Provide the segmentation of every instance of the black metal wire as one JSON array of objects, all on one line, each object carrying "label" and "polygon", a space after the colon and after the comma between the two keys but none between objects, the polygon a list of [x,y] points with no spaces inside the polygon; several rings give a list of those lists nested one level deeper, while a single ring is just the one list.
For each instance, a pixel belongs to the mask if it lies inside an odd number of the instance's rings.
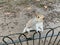
[{"label": "black metal wire", "polygon": [[[39,31],[34,33],[33,36],[34,37],[27,38],[27,36],[26,35],[22,33],[18,33],[12,34],[5,36],[0,36],[1,37],[3,37],[2,41],[5,42],[0,44],[3,45],[7,45],[11,44],[17,45],[15,43],[17,42],[15,41],[10,37],[9,36],[19,35],[18,38],[18,43],[19,41],[21,45],[22,45],[23,42],[26,41],[26,44],[29,45],[28,41],[31,40],[33,40],[33,45],[35,45],[34,41],[35,39],[39,39],[38,44],[38,45],[42,44],[40,42],[42,38],[45,38],[43,45],[47,44],[46,43],[46,40],[49,36],[50,38],[50,39],[48,43],[48,45],[50,45],[50,43],[52,39],[53,36],[57,36],[56,37],[52,45],[54,45],[56,41],[57,40],[59,35],[60,35],[60,30],[57,35],[54,35],[54,29],[58,28],[59,27],[60,27],[60,26],[53,28],[45,28],[50,30],[46,33],[47,34],[42,37],[41,38],[41,33]],[[4,39],[7,38],[11,40],[10,42],[9,40],[9,42]],[[35,37],[35,33],[36,35],[38,32],[39,36],[38,34],[39,37]],[[58,45],[59,45],[60,39],[59,40],[57,44]],[[51,32],[52,31],[51,35],[47,35]],[[22,39],[21,38],[22,36],[26,37]],[[34,30],[32,31],[30,32],[32,32],[36,31]],[[11,42],[12,40],[12,43]]]},{"label": "black metal wire", "polygon": [[52,39],[54,32],[53,28],[52,30],[52,34],[50,39],[48,45],[50,45],[50,43]]},{"label": "black metal wire", "polygon": [[34,36],[37,32],[36,31],[33,35],[33,45],[34,45]]},{"label": "black metal wire", "polygon": [[40,45],[41,35],[41,34],[38,30],[39,36],[39,44],[37,45]]},{"label": "black metal wire", "polygon": [[[41,34],[38,30],[39,36],[39,41],[38,45],[40,45]],[[33,35],[33,45],[34,45],[34,37],[36,33],[37,35],[37,33],[36,31]]]},{"label": "black metal wire", "polygon": [[52,37],[54,33],[54,29],[50,28],[51,30],[49,30],[46,34],[45,41],[44,39],[44,44],[42,45],[45,45],[46,39],[50,31],[51,32],[52,31],[52,34],[48,44],[49,45],[51,41]]},{"label": "black metal wire", "polygon": [[60,32],[59,32],[54,41],[52,45],[54,45],[60,33]]},{"label": "black metal wire", "polygon": [[30,45],[28,43],[28,39],[26,35],[22,34],[20,34],[18,38],[21,45],[22,45],[21,39],[19,38],[23,35],[26,39],[27,41],[27,45]]},{"label": "black metal wire", "polygon": [[15,45],[15,43],[12,38],[11,38],[7,36],[6,36],[4,37],[3,37],[2,41],[7,45],[9,44],[3,39],[7,38],[11,40],[13,42],[11,43]]}]

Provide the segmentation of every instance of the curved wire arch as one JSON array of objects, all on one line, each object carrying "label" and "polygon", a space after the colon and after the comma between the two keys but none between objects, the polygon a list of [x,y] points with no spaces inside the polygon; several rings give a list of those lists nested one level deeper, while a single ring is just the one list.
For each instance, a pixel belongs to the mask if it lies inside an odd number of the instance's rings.
[{"label": "curved wire arch", "polygon": [[19,38],[23,35],[26,39],[27,41],[27,45],[29,45],[28,42],[28,37],[27,39],[26,35],[22,34],[20,34],[18,38],[21,45],[22,45],[21,39]]},{"label": "curved wire arch", "polygon": [[7,38],[11,40],[14,45],[15,45],[15,43],[12,38],[11,38],[7,36],[3,37],[2,41],[7,45],[9,44],[3,39]]}]

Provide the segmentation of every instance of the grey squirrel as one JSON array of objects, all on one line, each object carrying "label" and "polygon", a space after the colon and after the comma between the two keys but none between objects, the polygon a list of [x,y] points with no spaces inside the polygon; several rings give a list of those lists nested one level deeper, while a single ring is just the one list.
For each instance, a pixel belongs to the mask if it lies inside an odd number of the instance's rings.
[{"label": "grey squirrel", "polygon": [[43,24],[44,20],[42,19],[44,19],[44,15],[39,15],[41,14],[34,13],[35,17],[31,19],[27,22],[26,26],[23,31],[24,34],[27,30],[28,34],[30,31],[31,30],[36,30],[36,32],[41,31],[43,32]]}]

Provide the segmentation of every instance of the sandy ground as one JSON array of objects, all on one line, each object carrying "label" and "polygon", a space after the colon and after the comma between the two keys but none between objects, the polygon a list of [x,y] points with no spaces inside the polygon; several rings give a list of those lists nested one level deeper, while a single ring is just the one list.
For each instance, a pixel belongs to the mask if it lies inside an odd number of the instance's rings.
[{"label": "sandy ground", "polygon": [[[51,0],[49,3],[49,0],[48,1],[42,1],[41,4],[38,1],[36,2],[36,1],[34,1],[30,3],[30,2],[26,2],[25,3],[22,1],[24,3],[20,4],[21,3],[21,1],[19,2],[19,0],[18,1],[15,0],[13,1],[11,0],[12,1],[4,0],[4,1],[0,1],[0,36],[5,36],[5,35],[14,34],[14,33],[21,33],[23,30],[27,22],[28,22],[28,20],[29,20],[34,17],[32,11],[34,11],[35,10],[36,12],[43,14],[45,16],[45,20],[44,20],[44,29],[47,28],[51,27],[53,28],[58,26],[60,26],[60,4],[59,1],[57,1],[55,2]],[[30,10],[27,9],[28,7],[32,7],[32,9]],[[41,33],[44,34],[44,33],[47,33],[45,31]],[[58,33],[60,30],[59,30],[60,28],[57,29],[56,30],[58,30]],[[46,8],[44,8],[44,6],[47,6],[47,9]],[[2,38],[0,38],[0,40],[2,40]],[[57,31],[55,31],[55,34]],[[40,6],[40,5],[42,5]],[[25,4],[26,3],[26,4]],[[40,4],[40,5],[39,4]],[[1,42],[1,41],[0,42]]]}]

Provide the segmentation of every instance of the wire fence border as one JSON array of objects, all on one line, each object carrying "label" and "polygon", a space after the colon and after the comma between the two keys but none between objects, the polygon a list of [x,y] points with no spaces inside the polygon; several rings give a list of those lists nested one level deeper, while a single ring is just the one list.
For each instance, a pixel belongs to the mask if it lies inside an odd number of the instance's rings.
[{"label": "wire fence border", "polygon": [[[4,36],[0,36],[1,37],[3,37],[2,41],[5,43],[0,43],[0,45],[5,45],[12,44],[17,45],[14,43],[20,43],[22,45],[22,42],[26,41],[27,45],[29,45],[28,41],[31,40],[33,40],[33,45],[34,45],[34,40],[39,39],[39,42],[38,44],[40,45],[40,39],[45,38],[44,43],[43,45],[45,45],[45,42],[47,37],[51,37],[49,41],[48,45],[50,45],[51,40],[53,36],[56,36],[55,41],[54,39],[53,45],[54,45],[58,37],[59,35],[60,37],[60,32],[59,30],[58,34],[54,34],[54,30],[59,27],[60,27],[60,26],[53,28],[47,28],[44,30],[49,29],[51,29],[45,34],[47,35],[43,35],[41,38],[41,34],[42,33],[38,32],[39,34],[39,38],[38,37],[34,38],[34,36],[36,33],[36,31],[33,35],[33,37],[29,38],[27,38],[25,34],[21,33],[9,34],[11,35]],[[10,37],[8,36],[13,36],[14,35],[19,35],[18,40],[14,40]],[[7,42],[3,39],[7,38],[11,40],[13,42]],[[26,39],[22,39],[22,40],[19,38],[23,35]],[[49,33],[50,32],[52,31],[52,35],[48,35]],[[60,38],[57,44],[58,45],[60,41]],[[34,31],[29,31],[31,32],[35,31],[33,30]]]}]

